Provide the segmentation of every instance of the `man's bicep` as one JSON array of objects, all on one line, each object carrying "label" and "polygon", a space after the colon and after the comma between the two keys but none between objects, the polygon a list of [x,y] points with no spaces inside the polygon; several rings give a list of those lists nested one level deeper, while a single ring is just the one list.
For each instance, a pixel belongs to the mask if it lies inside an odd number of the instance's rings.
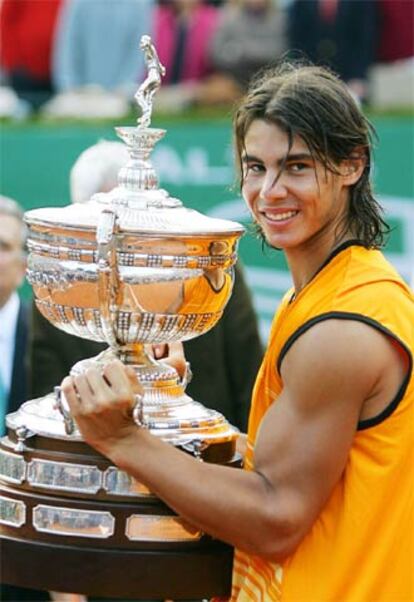
[{"label": "man's bicep", "polygon": [[344,337],[342,324],[321,324],[304,333],[294,344],[287,354],[282,365],[283,391],[264,417],[255,448],[255,468],[265,476],[275,491],[280,503],[288,503],[297,510],[302,526],[306,530],[317,516],[344,470],[364,400],[375,383],[375,369],[367,370],[362,359],[365,350],[357,351],[353,339],[358,336],[358,329],[350,328]]}]

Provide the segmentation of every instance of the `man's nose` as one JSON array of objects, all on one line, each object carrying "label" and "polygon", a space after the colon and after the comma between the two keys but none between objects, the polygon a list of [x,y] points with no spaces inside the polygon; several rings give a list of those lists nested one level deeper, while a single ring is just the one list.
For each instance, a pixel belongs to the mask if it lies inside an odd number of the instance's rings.
[{"label": "man's nose", "polygon": [[265,200],[273,200],[282,199],[287,196],[287,190],[286,186],[284,182],[283,173],[277,172],[271,172],[269,171],[266,175],[262,186],[261,193],[261,197]]}]

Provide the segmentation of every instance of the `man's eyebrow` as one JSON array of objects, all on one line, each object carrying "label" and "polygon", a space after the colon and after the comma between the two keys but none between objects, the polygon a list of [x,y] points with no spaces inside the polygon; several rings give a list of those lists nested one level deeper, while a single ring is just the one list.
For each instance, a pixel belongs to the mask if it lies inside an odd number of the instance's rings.
[{"label": "man's eyebrow", "polygon": [[[314,159],[310,153],[293,153],[284,156],[277,160],[277,165],[281,166],[286,163],[302,161],[314,161]],[[262,159],[259,158],[253,155],[246,154],[242,154],[242,162],[247,163],[254,162],[263,163]]]},{"label": "man's eyebrow", "polygon": [[313,156],[309,153],[298,153],[294,154],[289,154],[281,160],[277,161],[280,163],[287,162],[308,161],[312,161],[313,163],[314,159]]},{"label": "man's eyebrow", "polygon": [[256,162],[262,162],[262,160],[257,157],[253,155],[249,155],[245,153],[242,156],[242,161],[243,163]]}]

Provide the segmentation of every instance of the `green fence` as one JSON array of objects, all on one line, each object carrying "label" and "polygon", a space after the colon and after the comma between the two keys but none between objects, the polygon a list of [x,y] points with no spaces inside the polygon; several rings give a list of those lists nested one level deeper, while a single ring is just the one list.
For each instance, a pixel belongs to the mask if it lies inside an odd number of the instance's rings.
[{"label": "green fence", "polygon": [[[233,181],[234,176],[230,126],[221,122],[169,124],[166,137],[157,146],[153,156],[162,185],[173,196],[178,196],[186,205],[212,215],[241,221],[248,227],[249,217]],[[1,192],[17,199],[26,209],[43,206],[64,205],[69,202],[68,177],[70,168],[80,152],[100,139],[116,139],[113,128],[107,125],[74,125],[56,126],[36,123],[28,125],[3,125],[0,140],[0,182]],[[388,220],[394,228],[386,252],[405,278],[410,279],[413,273],[414,253],[414,119],[409,117],[393,118],[382,117],[374,120],[379,136],[379,143],[375,153],[374,182],[378,197],[384,206]],[[240,244],[240,254],[246,267],[248,280],[252,287],[255,304],[260,318],[263,337],[268,331],[270,321],[280,296],[291,283],[281,252],[269,251],[263,254],[260,243],[248,232]],[[30,294],[27,287],[24,294]]]}]

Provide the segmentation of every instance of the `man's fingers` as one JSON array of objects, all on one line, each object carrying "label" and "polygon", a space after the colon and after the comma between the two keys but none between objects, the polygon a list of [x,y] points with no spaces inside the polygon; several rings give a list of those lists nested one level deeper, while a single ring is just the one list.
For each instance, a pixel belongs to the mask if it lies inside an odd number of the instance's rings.
[{"label": "man's fingers", "polygon": [[129,381],[129,383],[134,394],[144,394],[144,389],[135,371],[132,367],[133,366],[126,366],[125,371]]},{"label": "man's fingers", "polygon": [[106,365],[104,369],[104,376],[121,406],[124,405],[130,409],[133,405],[134,401],[133,392],[131,387],[129,378],[126,372],[125,367],[118,359]]},{"label": "man's fingers", "polygon": [[152,346],[153,356],[157,359],[162,359],[167,357],[168,355],[169,349],[169,345],[165,344],[158,344]]},{"label": "man's fingers", "polygon": [[111,388],[106,380],[100,372],[96,369],[90,369],[85,372],[85,376],[88,382],[90,388],[93,393],[94,397],[97,402],[104,402],[107,398],[111,396]]},{"label": "man's fingers", "polygon": [[89,412],[93,408],[94,404],[94,392],[91,387],[85,374],[81,374],[73,377],[74,387],[77,393],[80,398],[80,411],[83,413]]},{"label": "man's fingers", "polygon": [[143,388],[137,379],[135,371],[130,367],[125,367],[118,359],[106,365],[102,373],[94,368],[74,377],[66,377],[61,386],[73,415],[86,414],[96,412],[100,412],[106,407],[116,406],[120,409],[125,408],[129,411],[133,408],[135,401],[134,394],[143,393]]},{"label": "man's fingers", "polygon": [[80,405],[81,405],[76,389],[75,389],[72,377],[68,376],[64,378],[61,384],[61,389],[69,406],[72,415],[76,415],[80,413]]},{"label": "man's fingers", "polygon": [[169,344],[169,355],[167,359],[169,364],[176,369],[180,377],[183,378],[186,371],[186,362],[184,354],[184,349],[182,343],[178,342]]}]

